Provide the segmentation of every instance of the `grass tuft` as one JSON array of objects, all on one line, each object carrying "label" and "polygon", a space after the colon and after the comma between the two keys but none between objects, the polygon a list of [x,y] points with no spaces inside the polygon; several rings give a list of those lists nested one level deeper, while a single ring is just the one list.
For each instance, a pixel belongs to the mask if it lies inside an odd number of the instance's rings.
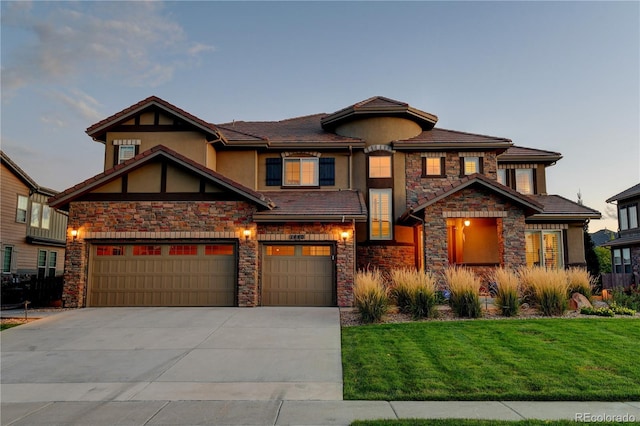
[{"label": "grass tuft", "polygon": [[411,314],[415,320],[416,319],[435,316],[436,310],[435,309],[437,298],[437,287],[435,277],[429,272],[413,270],[404,268],[391,270],[391,283],[392,281],[391,293],[401,311]]},{"label": "grass tuft", "polygon": [[478,277],[470,270],[466,268],[456,267],[450,267],[444,271],[444,277],[450,293],[449,303],[455,314],[459,317],[477,318],[481,316],[480,289],[481,283]]},{"label": "grass tuft", "polygon": [[509,317],[518,315],[520,304],[520,284],[518,275],[514,272],[503,268],[499,268],[494,271],[491,279],[497,284],[497,290],[494,302],[495,304],[500,310],[503,316]]},{"label": "grass tuft", "polygon": [[362,322],[366,323],[379,322],[387,312],[389,307],[389,299],[382,275],[378,269],[359,271],[355,274],[354,296],[355,305],[360,314]]},{"label": "grass tuft", "polygon": [[568,284],[566,275],[563,270],[554,270],[537,267],[521,268],[519,272],[521,281],[526,289],[526,293],[532,298],[532,302],[536,305],[542,314],[546,316],[561,316],[566,310],[568,306],[568,300],[567,296],[568,290]]},{"label": "grass tuft", "polygon": [[596,283],[594,278],[589,273],[586,269],[573,267],[565,271],[568,284],[568,292],[569,298],[574,293],[579,293],[585,296],[588,300],[592,301],[592,290],[595,286]]}]

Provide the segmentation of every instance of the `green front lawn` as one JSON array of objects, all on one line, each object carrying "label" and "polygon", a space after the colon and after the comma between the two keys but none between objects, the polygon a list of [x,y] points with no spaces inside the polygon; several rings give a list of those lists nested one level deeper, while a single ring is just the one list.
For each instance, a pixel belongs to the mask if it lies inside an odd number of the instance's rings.
[{"label": "green front lawn", "polygon": [[20,325],[19,323],[2,323],[4,324],[0,324],[0,331],[10,328]]},{"label": "green front lawn", "polygon": [[342,329],[342,349],[345,399],[364,400],[598,400],[607,401],[640,399],[640,320],[625,318],[590,318],[586,319],[543,319],[474,321],[424,322],[347,327]]}]

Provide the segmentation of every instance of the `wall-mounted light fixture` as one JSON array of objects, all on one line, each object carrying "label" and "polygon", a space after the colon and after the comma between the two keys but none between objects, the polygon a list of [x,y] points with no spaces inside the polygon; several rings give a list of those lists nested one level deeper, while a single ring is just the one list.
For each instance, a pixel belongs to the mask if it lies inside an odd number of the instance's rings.
[{"label": "wall-mounted light fixture", "polygon": [[71,239],[72,237],[75,241],[78,237],[78,230],[76,229],[72,229],[71,232]]},{"label": "wall-mounted light fixture", "polygon": [[341,233],[341,237],[345,243],[349,236],[349,233],[345,231],[344,231]]},{"label": "wall-mounted light fixture", "polygon": [[247,229],[246,228],[243,232],[243,237],[244,235],[245,240],[248,240],[251,235],[251,230]]},{"label": "wall-mounted light fixture", "polygon": [[464,222],[464,226],[466,227],[470,226],[471,222],[469,219],[465,219]]}]

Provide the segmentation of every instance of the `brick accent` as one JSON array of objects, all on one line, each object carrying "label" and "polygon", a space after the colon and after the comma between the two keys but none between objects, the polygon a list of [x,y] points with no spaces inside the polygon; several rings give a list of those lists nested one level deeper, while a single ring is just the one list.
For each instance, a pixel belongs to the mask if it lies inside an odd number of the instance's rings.
[{"label": "brick accent", "polygon": [[362,270],[374,267],[384,272],[390,272],[390,270],[405,267],[415,269],[415,248],[411,245],[360,245],[357,249],[357,266],[358,270]]}]

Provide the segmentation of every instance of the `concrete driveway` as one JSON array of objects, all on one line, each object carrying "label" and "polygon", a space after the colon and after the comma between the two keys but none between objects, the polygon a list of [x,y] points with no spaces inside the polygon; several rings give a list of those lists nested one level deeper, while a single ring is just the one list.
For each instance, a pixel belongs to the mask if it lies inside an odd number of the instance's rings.
[{"label": "concrete driveway", "polygon": [[337,308],[261,308],[92,308],[69,311],[4,331],[0,335],[2,356],[0,368],[2,402],[88,401],[273,400],[342,400],[342,376],[339,313]]}]

